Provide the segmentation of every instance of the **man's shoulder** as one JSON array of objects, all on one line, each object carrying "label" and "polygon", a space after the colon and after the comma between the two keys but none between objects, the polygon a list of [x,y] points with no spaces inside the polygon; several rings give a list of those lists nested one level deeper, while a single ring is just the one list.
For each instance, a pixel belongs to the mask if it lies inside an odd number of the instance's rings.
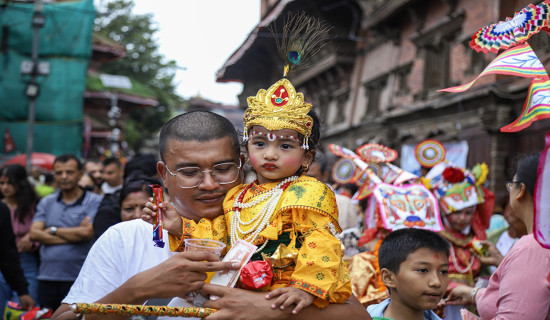
[{"label": "man's shoulder", "polygon": [[86,204],[91,203],[97,203],[97,204],[101,203],[102,200],[104,196],[90,191],[87,191],[86,189],[85,194],[86,192],[85,198],[84,200]]},{"label": "man's shoulder", "polygon": [[57,198],[58,200],[60,194],[60,190],[58,189],[52,193],[40,199],[38,203],[41,204],[48,204],[57,201]]}]

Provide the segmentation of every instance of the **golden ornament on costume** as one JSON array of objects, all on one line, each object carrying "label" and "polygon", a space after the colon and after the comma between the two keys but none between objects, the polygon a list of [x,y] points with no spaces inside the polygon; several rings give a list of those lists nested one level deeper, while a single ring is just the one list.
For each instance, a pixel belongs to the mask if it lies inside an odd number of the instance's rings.
[{"label": "golden ornament on costume", "polygon": [[244,115],[244,127],[243,140],[248,142],[248,130],[255,125],[261,126],[271,131],[286,129],[290,129],[296,131],[304,136],[304,146],[307,146],[307,140],[311,133],[313,124],[313,120],[308,114],[313,105],[304,102],[304,97],[302,93],[296,91],[293,85],[286,79],[281,79],[270,87],[268,90],[260,89],[255,97],[249,97],[247,100],[249,106]]},{"label": "golden ornament on costume", "polygon": [[262,257],[264,261],[268,262],[272,268],[284,268],[291,265],[295,264],[296,258],[298,253],[291,250],[284,244],[280,244],[275,251],[271,256],[262,253]]}]

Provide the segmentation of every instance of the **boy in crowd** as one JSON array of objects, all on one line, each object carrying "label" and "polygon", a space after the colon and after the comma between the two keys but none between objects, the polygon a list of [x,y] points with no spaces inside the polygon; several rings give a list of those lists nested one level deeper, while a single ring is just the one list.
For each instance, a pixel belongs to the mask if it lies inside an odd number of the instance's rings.
[{"label": "boy in crowd", "polygon": [[369,306],[367,310],[374,320],[390,319],[394,320],[409,319],[441,320],[432,310],[442,298],[449,282],[448,269],[449,243],[436,233],[427,230],[412,228],[407,228],[394,231],[387,236],[382,243],[379,250],[379,264],[382,280],[390,292],[391,297],[378,304]]}]

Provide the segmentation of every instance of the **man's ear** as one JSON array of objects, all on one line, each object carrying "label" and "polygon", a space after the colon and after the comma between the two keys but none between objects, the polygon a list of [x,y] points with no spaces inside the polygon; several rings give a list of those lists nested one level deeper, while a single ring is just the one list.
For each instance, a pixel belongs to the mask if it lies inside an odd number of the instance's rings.
[{"label": "man's ear", "polygon": [[157,171],[160,176],[160,178],[164,180],[166,179],[166,175],[167,173],[166,168],[164,162],[160,161],[159,161],[157,163]]},{"label": "man's ear", "polygon": [[390,288],[394,288],[396,287],[396,283],[395,275],[393,272],[386,268],[383,268],[380,270],[381,278],[386,287]]}]

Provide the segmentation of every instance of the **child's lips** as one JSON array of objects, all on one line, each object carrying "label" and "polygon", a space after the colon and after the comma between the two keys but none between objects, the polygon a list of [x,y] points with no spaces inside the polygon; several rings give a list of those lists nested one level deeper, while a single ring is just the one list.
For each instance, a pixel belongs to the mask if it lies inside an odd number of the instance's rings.
[{"label": "child's lips", "polygon": [[438,292],[428,292],[430,293],[425,293],[423,294],[429,298],[434,299],[438,299],[438,300],[442,298],[442,293]]},{"label": "child's lips", "polygon": [[267,171],[271,171],[277,169],[277,166],[271,163],[267,163],[263,165],[264,169],[269,170]]}]

